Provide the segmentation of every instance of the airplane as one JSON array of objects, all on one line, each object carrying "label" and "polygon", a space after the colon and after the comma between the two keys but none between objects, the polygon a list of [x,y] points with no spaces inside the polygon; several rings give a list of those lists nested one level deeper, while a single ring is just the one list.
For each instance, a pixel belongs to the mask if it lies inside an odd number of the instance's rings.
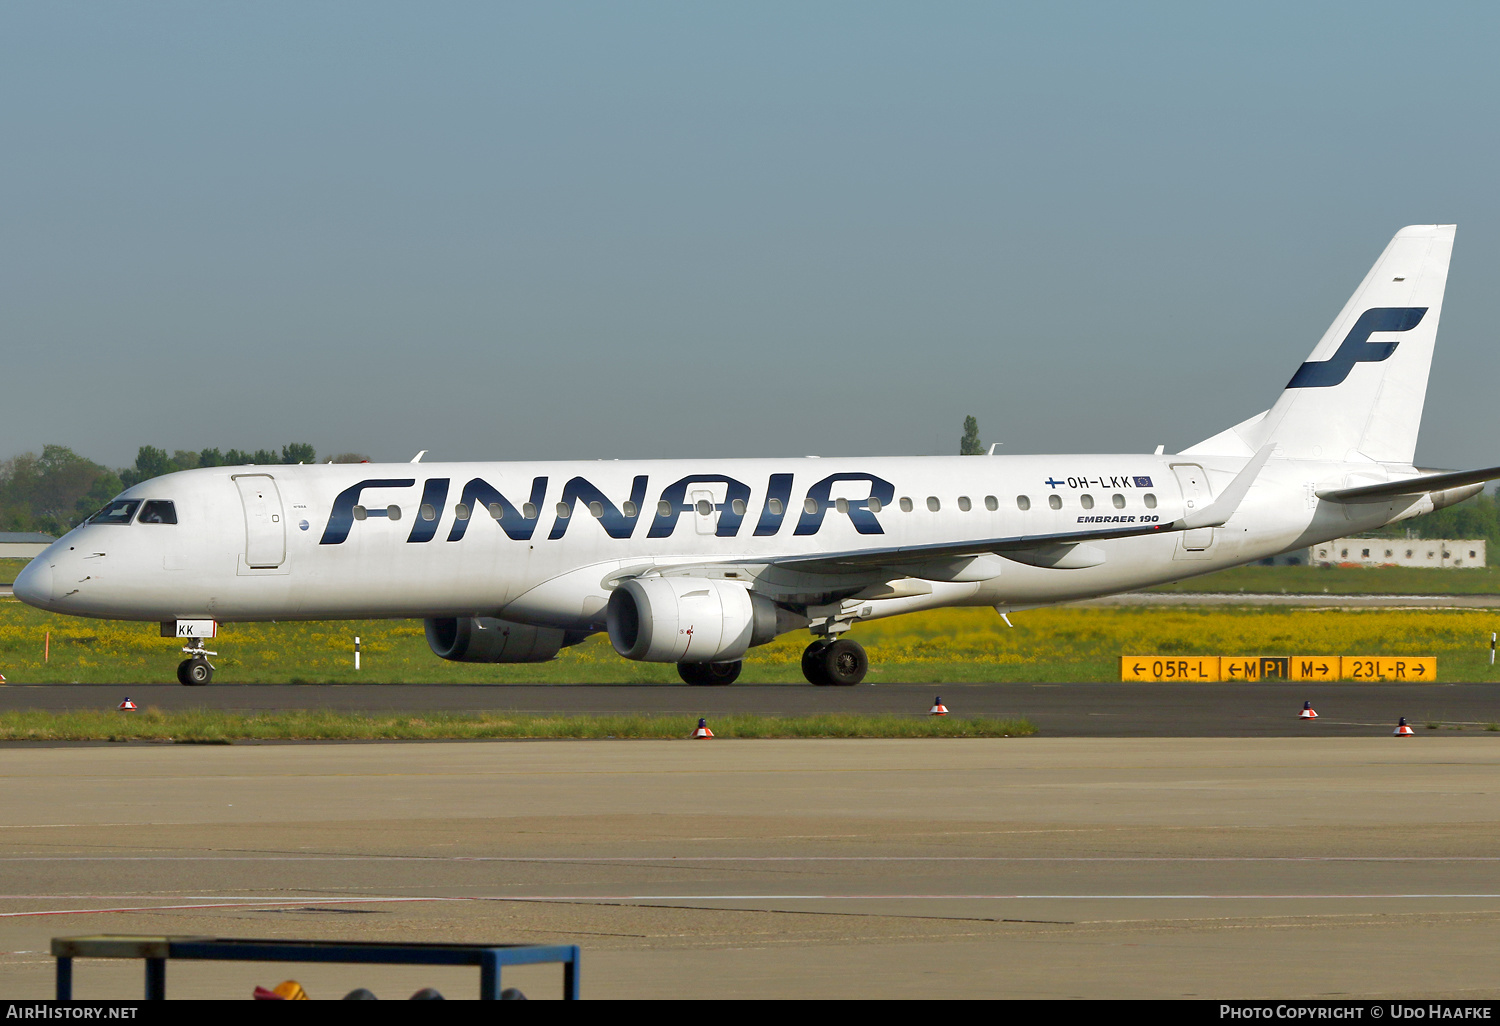
[{"label": "airplane", "polygon": [[673,663],[689,685],[732,684],[748,650],[792,631],[810,631],[801,670],[812,685],[857,685],[868,671],[867,654],[847,633],[858,622],[945,606],[991,606],[1002,613],[1132,590],[1211,572],[1415,517],[1475,495],[1500,467],[1454,472],[1423,471],[1412,464],[1456,226],[1428,225],[1401,229],[1270,408],[1178,453],[922,457],[448,463],[378,464],[216,467],[168,474],[132,486],[33,560],[13,583],[16,598],[57,614],[159,622],[163,635],[187,640],[177,678],[186,685],[206,685],[214,674],[204,642],[226,621],[422,618],[432,652],[451,661],[502,663],[542,662],[601,631],[626,659]]}]

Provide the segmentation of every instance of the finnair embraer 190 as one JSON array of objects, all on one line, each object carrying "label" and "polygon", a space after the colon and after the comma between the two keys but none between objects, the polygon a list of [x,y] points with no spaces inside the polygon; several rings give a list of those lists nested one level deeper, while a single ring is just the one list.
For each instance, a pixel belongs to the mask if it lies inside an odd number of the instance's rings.
[{"label": "finnair embraer 190", "polygon": [[942,606],[994,606],[1000,613],[1145,587],[1250,562],[1291,549],[1415,517],[1470,497],[1500,469],[1432,473],[1412,466],[1455,230],[1439,224],[1401,229],[1271,408],[1179,453],[1028,456],[322,465],[198,469],[155,478],[132,487],[38,556],[15,580],[15,595],[35,607],[82,616],[162,622],[162,634],[190,640],[177,676],[184,684],[205,684],[213,674],[202,640],[224,621],[422,618],[433,653],[450,661],[540,662],[602,630],[623,658],[674,663],[689,684],[732,683],[748,650],[793,630],[811,631],[802,670],[812,684],[856,685],[868,669],[865,652],[844,634],[857,622]]}]

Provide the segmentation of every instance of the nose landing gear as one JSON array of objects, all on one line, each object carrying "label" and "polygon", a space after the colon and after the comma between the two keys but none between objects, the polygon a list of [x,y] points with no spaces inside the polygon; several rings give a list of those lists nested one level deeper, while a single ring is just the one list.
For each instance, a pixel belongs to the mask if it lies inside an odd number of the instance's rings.
[{"label": "nose landing gear", "polygon": [[190,657],[179,663],[177,670],[177,676],[180,683],[186,686],[203,686],[211,682],[214,668],[206,657],[219,654],[205,649],[200,640],[195,647],[185,647],[181,650]]}]

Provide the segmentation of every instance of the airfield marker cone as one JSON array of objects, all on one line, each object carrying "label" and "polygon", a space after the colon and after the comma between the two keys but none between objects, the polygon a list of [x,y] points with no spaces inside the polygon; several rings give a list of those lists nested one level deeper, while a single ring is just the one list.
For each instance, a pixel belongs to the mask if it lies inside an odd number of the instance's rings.
[{"label": "airfield marker cone", "polygon": [[138,708],[136,703],[127,696],[117,707],[118,710],[123,711],[133,711]]},{"label": "airfield marker cone", "polygon": [[709,739],[714,737],[713,732],[707,727],[706,718],[700,718],[698,725],[692,733],[690,738],[697,739]]},{"label": "airfield marker cone", "polygon": [[1398,726],[1393,732],[1393,736],[1413,736],[1414,733],[1408,724],[1405,717],[1400,717]]},{"label": "airfield marker cone", "polygon": [[930,711],[930,715],[935,716],[944,716],[948,715],[948,710],[941,702],[940,696],[935,697],[934,703]]},{"label": "airfield marker cone", "polygon": [[2,685],[6,683],[6,681],[3,675],[4,674],[0,674],[0,685]]},{"label": "airfield marker cone", "polygon": [[1318,713],[1312,709],[1310,701],[1305,701],[1303,709],[1299,714],[1299,719],[1312,719],[1318,717]]}]

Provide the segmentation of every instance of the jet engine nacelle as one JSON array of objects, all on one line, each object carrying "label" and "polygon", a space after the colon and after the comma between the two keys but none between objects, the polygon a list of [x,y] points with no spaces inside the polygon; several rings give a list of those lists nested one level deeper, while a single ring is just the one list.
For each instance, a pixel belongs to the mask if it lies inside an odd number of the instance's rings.
[{"label": "jet engine nacelle", "polygon": [[621,656],[635,660],[659,662],[720,662],[740,659],[750,647],[773,641],[777,633],[777,609],[767,597],[752,594],[743,585],[722,580],[687,577],[632,578],[621,583],[612,594],[607,609],[608,632],[613,647]]},{"label": "jet engine nacelle", "polygon": [[561,648],[578,642],[583,638],[561,629],[526,625],[491,617],[460,617],[456,618],[430,618],[425,620],[426,637],[433,652],[441,658],[454,661],[485,663],[515,663],[548,661],[555,657]]}]

